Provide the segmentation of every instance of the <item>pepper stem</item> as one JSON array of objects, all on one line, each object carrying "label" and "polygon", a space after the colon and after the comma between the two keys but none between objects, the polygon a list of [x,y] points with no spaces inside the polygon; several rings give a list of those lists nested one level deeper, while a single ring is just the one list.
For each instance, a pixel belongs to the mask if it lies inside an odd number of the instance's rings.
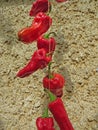
[{"label": "pepper stem", "polygon": [[49,117],[48,112],[48,107],[47,107],[44,112],[42,116],[44,118],[45,118]]},{"label": "pepper stem", "polygon": [[50,32],[48,35],[50,36],[52,33],[55,37],[56,36],[58,35],[54,32]]},{"label": "pepper stem", "polygon": [[52,6],[49,0],[48,5],[48,10],[47,15],[49,15],[49,13],[50,13],[52,9]]},{"label": "pepper stem", "polygon": [[48,94],[51,102],[55,100],[56,100],[57,97],[51,92],[47,89],[44,90],[48,93]]},{"label": "pepper stem", "polygon": [[50,32],[50,33],[44,35],[44,38],[48,39],[52,33],[55,37],[56,36],[58,35],[54,32]]},{"label": "pepper stem", "polygon": [[44,38],[48,39],[49,38],[49,34],[45,34],[44,37]]},{"label": "pepper stem", "polygon": [[50,13],[52,9],[52,5],[48,2],[48,8],[49,6],[48,11],[48,13]]},{"label": "pepper stem", "polygon": [[52,62],[49,62],[48,67],[48,73],[49,79],[53,78],[53,75],[51,73],[51,66]]}]

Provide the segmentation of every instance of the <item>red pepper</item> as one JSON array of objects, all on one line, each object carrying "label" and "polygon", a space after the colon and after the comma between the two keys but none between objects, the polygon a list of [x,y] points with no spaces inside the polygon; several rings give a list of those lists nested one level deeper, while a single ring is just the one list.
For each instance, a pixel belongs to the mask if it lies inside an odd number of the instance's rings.
[{"label": "red pepper", "polygon": [[65,2],[69,0],[67,0],[55,0],[58,2]]},{"label": "red pepper", "polygon": [[36,121],[37,129],[38,130],[56,130],[54,129],[54,125],[53,118],[52,117],[42,118],[44,117],[39,117],[39,119],[38,117]]},{"label": "red pepper", "polygon": [[53,73],[51,78],[48,77],[50,76],[45,76],[43,79],[43,87],[48,89],[58,97],[61,97],[63,94],[63,90],[62,90],[64,86],[65,80],[63,76],[61,74]]},{"label": "red pepper", "polygon": [[41,35],[37,40],[37,45],[38,49],[44,48],[45,49],[47,53],[49,53],[53,54],[54,50],[55,50],[56,42],[54,38],[52,36],[51,38],[47,37],[47,38],[43,35]]},{"label": "red pepper", "polygon": [[21,78],[23,78],[27,76],[28,76],[34,72],[39,69],[42,69],[47,66],[47,64],[51,61],[51,57],[46,55],[46,51],[44,49],[40,49],[36,51],[35,50],[34,54],[33,54],[31,59],[28,64],[17,73],[17,76]]},{"label": "red pepper", "polygon": [[53,115],[60,128],[60,130],[74,130],[74,129],[69,119],[66,111],[64,107],[63,100],[62,102],[61,98],[58,98],[54,100],[55,101],[50,102],[48,107],[51,112]]},{"label": "red pepper", "polygon": [[35,16],[37,13],[42,12],[47,12],[49,7],[49,3],[48,0],[36,0],[35,3],[34,1],[31,9],[29,13],[30,16]]},{"label": "red pepper", "polygon": [[37,14],[33,21],[32,25],[29,27],[27,27],[19,31],[18,34],[19,40],[27,44],[32,42],[36,40],[37,40],[37,38],[48,30],[52,23],[52,19],[44,13],[42,12],[41,12]]}]

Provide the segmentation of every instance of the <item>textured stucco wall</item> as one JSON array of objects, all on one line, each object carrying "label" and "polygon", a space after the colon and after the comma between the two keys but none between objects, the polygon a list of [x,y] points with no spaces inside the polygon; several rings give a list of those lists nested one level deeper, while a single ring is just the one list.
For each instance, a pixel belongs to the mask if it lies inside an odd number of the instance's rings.
[{"label": "textured stucco wall", "polygon": [[[98,116],[97,107],[98,109],[98,71],[95,70],[98,68],[98,0],[71,0],[66,3],[57,4],[54,0],[51,14],[50,14],[53,19],[53,24],[48,32],[53,31],[57,32],[57,36],[55,36],[57,43],[56,52],[55,50],[53,61],[54,62],[52,66],[54,71],[63,74],[67,82],[64,88],[64,94],[62,98],[63,100],[70,119],[75,129],[76,130],[97,130]],[[36,130],[35,122],[37,117],[41,115],[44,107],[47,101],[47,97],[43,90],[42,84],[42,80],[45,75],[47,69],[37,71],[32,75],[27,78],[23,79],[17,78],[15,76],[18,70],[24,66],[28,61],[33,53],[36,49],[36,42],[29,45],[25,45],[17,40],[17,32],[22,28],[30,25],[33,18],[30,18],[28,14],[31,6],[32,1],[26,0],[18,2],[15,0],[9,0],[9,2],[5,2],[5,0],[0,0],[0,130]],[[56,129],[59,130],[59,129],[56,123]]]}]

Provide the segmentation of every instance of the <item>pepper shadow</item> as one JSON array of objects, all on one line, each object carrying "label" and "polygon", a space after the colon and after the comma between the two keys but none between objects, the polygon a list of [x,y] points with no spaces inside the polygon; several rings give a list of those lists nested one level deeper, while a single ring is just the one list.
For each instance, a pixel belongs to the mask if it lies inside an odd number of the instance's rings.
[{"label": "pepper shadow", "polygon": [[12,27],[11,19],[9,17],[5,18],[4,15],[6,14],[3,14],[3,10],[1,11],[0,12],[0,21],[2,21],[0,27],[1,25],[0,34],[0,38],[4,41],[6,42],[4,43],[9,43],[7,42],[5,41],[11,41],[13,39],[13,35],[15,35],[14,30]]},{"label": "pepper shadow", "polygon": [[74,85],[72,81],[71,80],[70,74],[68,70],[65,66],[61,66],[59,69],[59,73],[63,75],[65,79],[65,84],[64,88],[63,92],[64,90],[63,97],[70,98],[71,98],[72,94],[73,96],[74,89]]},{"label": "pepper shadow", "polygon": [[67,94],[68,96],[72,96],[74,88],[73,86],[74,86],[71,80],[71,77],[69,72],[67,68],[66,69],[66,64],[63,63],[65,58],[64,55],[65,57],[65,53],[67,56],[67,54],[70,50],[69,49],[68,42],[64,36],[64,34],[63,34],[61,29],[58,29],[57,34],[56,38],[55,36],[57,43],[57,45],[56,50],[54,55],[54,59],[53,59],[55,63],[56,65],[57,63],[58,69],[57,71],[64,76],[64,77],[66,81],[66,83],[64,89],[64,94],[66,94],[65,90],[66,91],[69,92]]},{"label": "pepper shadow", "polygon": [[64,33],[62,33],[62,28],[61,30],[58,26],[58,32],[57,30],[55,38],[57,43],[56,48],[54,55],[54,60],[57,65],[58,63],[61,64],[62,64],[62,63],[64,59],[64,55],[66,52],[66,55],[69,51],[68,44],[68,42],[64,36]]},{"label": "pepper shadow", "polygon": [[[11,50],[13,43],[13,38],[15,40],[16,39],[16,35],[15,30],[13,27],[12,18],[10,15],[10,8],[7,7],[12,5],[8,2],[5,1],[7,0],[2,1],[4,2],[0,1],[1,6],[0,9],[0,37],[1,43],[9,45],[7,46],[9,50],[10,48]],[[9,10],[9,14],[8,12]]]},{"label": "pepper shadow", "polygon": [[[0,39],[6,43],[9,43],[7,44],[12,43],[10,42],[14,40],[12,39],[16,40],[15,39],[17,40],[14,26],[12,22],[12,18],[14,17],[11,17],[10,13],[10,8],[14,6],[17,7],[19,5],[24,5],[24,6],[28,5],[32,5],[32,0],[19,0],[21,1],[13,0],[1,0],[0,3]],[[8,12],[9,10],[9,13],[6,12]]]}]

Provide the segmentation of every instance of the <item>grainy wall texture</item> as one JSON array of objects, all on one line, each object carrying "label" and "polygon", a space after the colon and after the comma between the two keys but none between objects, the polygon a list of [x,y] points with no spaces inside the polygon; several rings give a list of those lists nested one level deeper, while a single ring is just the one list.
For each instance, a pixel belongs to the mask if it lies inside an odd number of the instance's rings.
[{"label": "grainy wall texture", "polygon": [[[98,0],[69,0],[69,2],[56,4],[55,0],[51,0],[53,5],[50,15],[53,19],[53,23],[51,27],[48,32],[56,32],[58,36],[54,36],[57,42],[56,50],[54,54],[52,67],[53,71],[62,73],[65,78],[67,83],[64,88],[64,94],[62,98],[70,119],[75,129],[76,130],[98,130],[97,124],[98,122],[98,75]],[[14,0],[0,0],[0,130],[36,130],[36,126],[35,124],[36,118],[42,114],[44,108],[47,103],[48,99],[47,95],[44,93],[42,85],[42,80],[45,75],[47,68],[43,70],[39,70],[30,76],[26,78],[21,79],[16,77],[17,71],[25,65],[29,60],[31,56],[36,49],[36,42],[26,45],[21,42],[17,40],[17,32],[24,27],[29,26],[34,18],[28,16],[32,1],[26,0],[22,1]],[[59,130],[57,124],[55,124],[56,130]]]}]

